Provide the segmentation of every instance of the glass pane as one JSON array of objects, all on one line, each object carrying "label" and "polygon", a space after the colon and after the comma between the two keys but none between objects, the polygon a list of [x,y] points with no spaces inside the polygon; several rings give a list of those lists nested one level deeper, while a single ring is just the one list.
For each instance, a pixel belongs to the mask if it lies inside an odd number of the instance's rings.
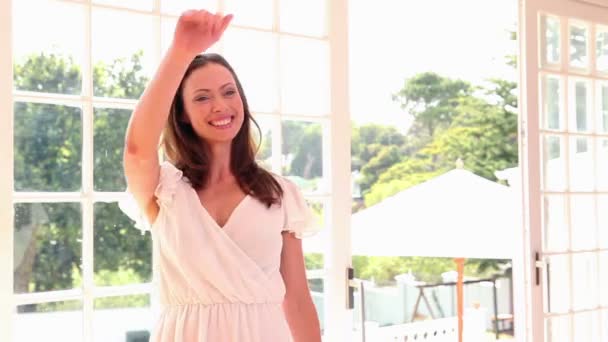
[{"label": "glass pane", "polygon": [[330,113],[329,88],[329,52],[327,42],[311,39],[287,37],[282,37],[280,41],[281,69],[281,97],[282,111],[288,113],[314,115],[323,115]]},{"label": "glass pane", "polygon": [[113,10],[94,8],[92,14],[92,35],[96,38],[92,40],[94,95],[104,97],[138,99],[152,75],[158,61],[154,34],[156,25],[152,16],[129,13]]},{"label": "glass pane", "polygon": [[294,182],[304,191],[312,192],[320,190],[323,169],[322,150],[322,126],[318,123],[286,120],[282,122],[282,162],[283,174],[288,176]]},{"label": "glass pane", "polygon": [[28,293],[57,290],[72,289],[80,286],[82,277],[81,266],[82,225],[80,204],[76,203],[19,203],[14,206],[15,213],[14,224],[14,293]]},{"label": "glass pane", "polygon": [[563,139],[558,136],[544,136],[543,141],[543,161],[542,165],[543,169],[543,190],[548,191],[564,191],[566,187],[566,177],[565,173],[566,169],[566,165],[563,151],[564,149]]},{"label": "glass pane", "polygon": [[177,1],[173,0],[161,0],[161,12],[165,13],[178,15],[187,10],[194,9],[198,10],[203,9],[215,14],[217,7],[217,0],[181,0]]},{"label": "glass pane", "polygon": [[95,299],[94,306],[95,310],[94,315],[94,341],[104,342],[109,341],[147,341],[150,337],[150,328],[154,326],[154,316],[150,306],[150,296],[147,294],[134,295],[100,298]]},{"label": "glass pane", "polygon": [[599,301],[598,292],[598,262],[596,253],[581,253],[572,255],[572,275],[575,280],[573,283],[573,308],[576,310],[593,308],[597,306]]},{"label": "glass pane", "polygon": [[599,281],[600,295],[600,305],[605,307],[608,306],[608,291],[605,290],[608,289],[608,251],[604,251],[599,253],[600,262],[599,273],[599,277],[600,283]]},{"label": "glass pane", "polygon": [[257,161],[260,165],[268,170],[272,170],[272,147],[273,141],[272,136],[273,118],[264,117],[259,115],[254,117],[258,124],[261,131],[261,137],[260,132],[255,125],[251,125],[251,130],[253,135],[256,146],[259,145],[259,149],[256,157]]},{"label": "glass pane", "polygon": [[608,133],[608,83],[601,82],[598,89],[597,96],[599,104],[599,108],[597,112],[597,118],[596,131],[600,133]]},{"label": "glass pane", "polygon": [[573,191],[594,191],[594,170],[595,164],[592,141],[590,138],[582,137],[572,137],[569,139],[570,145],[569,167],[570,173],[570,189]]},{"label": "glass pane", "polygon": [[271,29],[273,25],[274,15],[273,17],[274,9],[273,0],[258,0],[254,1],[248,0],[224,0],[225,13],[230,13],[235,14],[232,23],[241,26],[247,26],[265,29]]},{"label": "glass pane", "polygon": [[13,342],[19,342],[46,341],[81,342],[83,338],[83,324],[82,303],[79,301],[65,301],[40,304],[24,305],[17,307],[18,314],[15,315],[14,324],[14,331]]},{"label": "glass pane", "polygon": [[570,66],[578,68],[588,68],[589,59],[587,50],[588,48],[588,29],[586,26],[577,24],[571,24],[569,32],[569,44],[570,62]]},{"label": "glass pane", "polygon": [[542,93],[543,115],[544,119],[542,121],[543,127],[540,128],[554,130],[564,130],[564,117],[562,107],[563,92],[560,79],[553,76],[544,76],[542,79],[543,92]]},{"label": "glass pane", "polygon": [[571,322],[569,316],[562,316],[558,317],[547,318],[545,321],[545,341],[550,342],[573,342],[570,340]]},{"label": "glass pane", "polygon": [[594,196],[590,195],[572,195],[570,198],[570,211],[572,230],[572,249],[577,250],[597,248],[597,232],[595,220],[595,203]]},{"label": "glass pane", "polygon": [[564,313],[569,311],[570,307],[570,299],[571,293],[569,284],[570,284],[571,273],[567,255],[546,256],[547,265],[548,269],[546,273],[548,278],[546,283],[550,285],[544,288],[546,292],[550,288],[550,300],[547,301],[548,307],[546,312],[553,313]]},{"label": "glass pane", "polygon": [[570,105],[569,120],[569,127],[570,131],[583,132],[591,130],[591,105],[590,101],[591,97],[591,90],[589,82],[579,80],[571,81],[570,82],[570,97],[569,101]]},{"label": "glass pane", "polygon": [[600,324],[601,328],[601,332],[602,342],[604,342],[608,341],[608,309],[606,309],[601,311],[601,320],[602,320]]},{"label": "glass pane", "polygon": [[131,110],[117,109],[94,108],[94,187],[96,191],[124,191],[126,188],[126,184],[122,166],[123,149],[126,129],[131,114]]},{"label": "glass pane", "polygon": [[546,63],[555,64],[560,63],[560,23],[558,19],[550,17],[543,17],[545,31],[544,34],[545,44],[544,48],[545,54],[545,59]]},{"label": "glass pane", "polygon": [[596,159],[597,171],[596,175],[597,191],[608,191],[608,139],[597,139],[597,148]]},{"label": "glass pane", "polygon": [[280,0],[280,31],[285,32],[321,37],[326,35],[326,12],[327,0],[310,0],[306,1],[294,0]]},{"label": "glass pane", "polygon": [[321,333],[323,336],[325,319],[325,313],[324,309],[325,307],[324,302],[325,298],[324,285],[324,278],[316,278],[314,279],[309,279],[308,284],[313,302],[318,315],[321,331]]},{"label": "glass pane", "polygon": [[95,232],[94,253],[95,269],[95,284],[101,286],[107,286],[133,284],[149,282],[152,277],[151,265],[152,251],[151,239],[134,228],[131,220],[123,214],[116,203],[95,203],[94,209],[95,217],[94,226]]},{"label": "glass pane", "polygon": [[233,67],[243,86],[246,97],[251,110],[257,112],[274,112],[278,109],[277,58],[277,38],[275,34],[248,30],[236,29],[230,29],[225,33],[223,54]]},{"label": "glass pane", "polygon": [[573,324],[574,322],[574,336],[573,341],[601,342],[599,335],[600,328],[599,325],[599,311],[595,312],[587,312],[581,313],[574,315]]},{"label": "glass pane", "polygon": [[545,247],[544,248],[545,251],[564,251],[568,249],[569,234],[566,223],[567,222],[564,196],[545,196],[543,204],[543,229]]},{"label": "glass pane", "polygon": [[599,230],[599,244],[600,248],[608,248],[608,195],[597,195],[597,214]]},{"label": "glass pane", "polygon": [[[85,27],[84,15],[85,11],[83,6],[65,2],[22,0],[13,2],[13,24],[14,88],[21,90],[67,94],[81,94],[81,69],[84,53],[85,31],[79,28]],[[58,25],[58,18],[61,18],[61,25]]]},{"label": "glass pane", "polygon": [[57,105],[26,103],[16,102],[14,106],[14,145],[15,153],[14,157],[15,187],[16,191],[78,191],[81,187],[82,131],[82,121],[80,108]]},{"label": "glass pane", "polygon": [[602,28],[598,27],[596,35],[596,67],[598,71],[603,72],[608,72],[608,31],[606,28]]},{"label": "glass pane", "polygon": [[175,18],[170,18],[162,17],[161,22],[161,45],[162,55],[165,55],[172,42],[174,35],[175,27],[176,29],[177,19]]},{"label": "glass pane", "polygon": [[93,0],[93,4],[102,4],[115,6],[119,7],[150,11],[153,10],[153,0]]}]

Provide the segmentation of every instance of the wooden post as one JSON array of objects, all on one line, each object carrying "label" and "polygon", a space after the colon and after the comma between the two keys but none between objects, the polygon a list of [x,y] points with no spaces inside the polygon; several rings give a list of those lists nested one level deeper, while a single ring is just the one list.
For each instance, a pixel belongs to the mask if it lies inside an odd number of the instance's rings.
[{"label": "wooden post", "polygon": [[454,260],[456,264],[458,276],[457,281],[457,308],[458,326],[458,330],[459,342],[463,342],[463,321],[464,307],[463,284],[464,264],[465,258],[455,258]]}]

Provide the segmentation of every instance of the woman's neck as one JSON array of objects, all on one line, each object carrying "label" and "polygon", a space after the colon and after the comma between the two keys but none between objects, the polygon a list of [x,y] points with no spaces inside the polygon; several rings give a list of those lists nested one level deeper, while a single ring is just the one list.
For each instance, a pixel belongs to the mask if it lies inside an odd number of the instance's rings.
[{"label": "woman's neck", "polygon": [[210,155],[211,165],[209,171],[209,176],[208,180],[210,184],[214,184],[221,183],[234,180],[234,176],[230,167],[231,153],[231,144],[214,144],[210,146]]}]

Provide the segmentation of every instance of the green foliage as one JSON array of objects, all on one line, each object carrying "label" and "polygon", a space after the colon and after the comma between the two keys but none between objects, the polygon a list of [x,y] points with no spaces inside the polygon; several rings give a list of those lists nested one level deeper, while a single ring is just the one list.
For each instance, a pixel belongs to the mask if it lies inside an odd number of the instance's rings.
[{"label": "green foliage", "polygon": [[299,132],[301,135],[299,140],[296,144],[287,146],[289,151],[294,153],[294,158],[290,165],[290,174],[297,175],[306,179],[317,178],[322,176],[322,137],[321,126],[318,124],[304,124],[293,122],[289,122],[292,126],[290,130],[294,131],[293,125],[302,125],[305,127]]},{"label": "green foliage", "polygon": [[15,117],[14,122],[15,168],[15,190],[20,191],[78,191],[81,186],[82,133],[82,121],[80,109],[71,107],[54,105],[16,102],[14,106]]},{"label": "green foliage", "polygon": [[117,308],[144,308],[150,306],[150,296],[146,294],[141,294],[139,295],[108,297],[96,299],[94,305],[96,310],[108,309]]},{"label": "green foliage", "polygon": [[323,269],[324,265],[324,261],[323,254],[319,253],[306,253],[305,256],[305,261],[306,269],[313,270]]},{"label": "green foliage", "polygon": [[120,58],[115,60],[107,66],[104,62],[100,62],[94,66],[93,72],[94,86],[94,96],[114,98],[123,98],[138,99],[143,92],[148,81],[147,77],[143,76],[141,60],[143,56],[143,50],[140,50],[128,58]]},{"label": "green foliage", "polygon": [[380,174],[392,165],[400,161],[405,153],[404,146],[405,148],[406,137],[400,133],[393,127],[374,124],[369,124],[358,127],[354,126],[352,129],[351,150],[352,163],[351,164],[351,169],[361,171],[361,177],[358,181],[362,194],[366,194],[372,184],[376,182]]},{"label": "green foliage", "polygon": [[[395,276],[401,274],[411,273],[415,276],[417,280],[429,283],[437,283],[442,282],[441,274],[445,272],[456,270],[456,265],[453,259],[449,258],[405,257],[356,256],[353,256],[353,266],[355,270],[355,277],[361,279],[374,280],[376,284],[380,286],[391,285],[395,283]],[[483,278],[488,278],[502,273],[498,266],[506,262],[505,260],[490,260],[468,259],[465,262],[465,266],[464,275]]]},{"label": "green foliage", "polygon": [[29,55],[22,63],[14,65],[13,71],[14,75],[14,84],[17,89],[22,90],[76,95],[81,93],[81,73],[79,68],[74,62],[72,57],[66,57],[59,55],[43,53]]},{"label": "green foliage", "polygon": [[94,187],[96,191],[123,191],[126,187],[126,181],[124,178],[122,164],[123,144],[125,139],[126,128],[131,114],[130,110],[99,108],[94,109]]},{"label": "green foliage", "polygon": [[493,80],[491,89],[486,89],[486,94],[493,94],[499,99],[494,103],[489,103],[485,100],[469,95],[457,97],[448,101],[451,105],[450,123],[440,130],[436,130],[432,139],[413,154],[392,165],[383,172],[365,196],[365,205],[370,206],[395,193],[439,175],[454,168],[457,160],[461,158],[464,162],[464,168],[476,174],[491,180],[496,180],[495,171],[515,166],[518,162],[517,125],[517,115],[512,111],[517,105],[517,99],[513,92],[516,84],[501,80]]},{"label": "green foliage", "polygon": [[436,130],[450,124],[455,113],[454,109],[458,106],[458,98],[470,96],[473,90],[469,83],[461,80],[454,80],[444,77],[432,72],[425,72],[416,75],[410,79],[406,80],[404,86],[400,91],[393,95],[393,100],[397,101],[403,109],[415,117],[414,127],[420,134],[425,133],[430,137],[433,137]]}]

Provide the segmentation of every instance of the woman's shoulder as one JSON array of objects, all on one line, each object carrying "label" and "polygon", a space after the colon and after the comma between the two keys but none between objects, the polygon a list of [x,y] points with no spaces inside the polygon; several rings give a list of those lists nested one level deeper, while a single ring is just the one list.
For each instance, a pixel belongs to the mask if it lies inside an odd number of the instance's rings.
[{"label": "woman's shoulder", "polygon": [[160,172],[159,183],[174,183],[176,184],[182,182],[189,183],[189,182],[182,169],[177,166],[172,161],[165,160],[160,163]]},{"label": "woman's shoulder", "polygon": [[156,189],[155,194],[161,205],[163,204],[167,205],[172,202],[176,193],[181,186],[190,185],[182,170],[169,161],[163,161],[160,165],[160,172],[159,181]]}]

